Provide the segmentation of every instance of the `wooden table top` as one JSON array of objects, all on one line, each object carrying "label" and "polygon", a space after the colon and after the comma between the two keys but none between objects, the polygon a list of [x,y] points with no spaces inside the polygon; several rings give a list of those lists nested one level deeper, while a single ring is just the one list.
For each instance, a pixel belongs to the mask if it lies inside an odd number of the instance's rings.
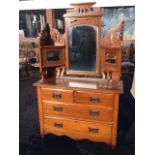
[{"label": "wooden table top", "polygon": [[87,89],[91,89],[97,91],[105,91],[123,93],[123,82],[121,81],[108,80],[104,80],[100,78],[92,78],[74,77],[65,77],[61,78],[50,78],[43,80],[39,80],[38,82],[34,83],[34,86],[46,86],[53,87],[54,85],[55,89],[57,87],[69,87],[71,89]]}]

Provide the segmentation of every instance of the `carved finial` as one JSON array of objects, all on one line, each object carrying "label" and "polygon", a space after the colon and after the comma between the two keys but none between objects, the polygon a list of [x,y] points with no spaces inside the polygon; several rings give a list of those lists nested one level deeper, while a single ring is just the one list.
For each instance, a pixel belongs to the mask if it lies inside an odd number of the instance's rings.
[{"label": "carved finial", "polygon": [[101,8],[93,7],[94,4],[96,4],[96,2],[87,2],[83,3],[77,3],[69,4],[74,8],[70,10],[70,11],[65,14],[64,13],[64,17],[78,17],[78,16],[82,17],[86,16],[86,17],[90,16],[94,17],[98,16],[102,16],[102,13]]},{"label": "carved finial", "polygon": [[50,28],[48,23],[47,22],[43,30],[41,31],[40,42],[41,45],[54,45],[54,42],[50,33]]},{"label": "carved finial", "polygon": [[78,14],[82,14],[89,13],[94,11],[92,7],[95,3],[96,5],[96,2],[88,2],[84,3],[75,3],[69,4],[74,7],[74,11],[73,12]]}]

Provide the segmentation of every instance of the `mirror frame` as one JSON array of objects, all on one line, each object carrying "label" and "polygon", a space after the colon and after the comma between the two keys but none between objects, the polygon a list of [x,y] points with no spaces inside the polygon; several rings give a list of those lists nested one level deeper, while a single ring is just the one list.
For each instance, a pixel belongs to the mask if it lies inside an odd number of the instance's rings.
[{"label": "mirror frame", "polygon": [[[41,49],[41,57],[42,59],[40,60],[42,68],[43,67],[51,67],[60,66],[64,65],[64,46],[42,46]],[[58,52],[60,60],[54,61],[48,61],[47,58],[47,54],[50,50],[51,54],[52,52],[55,53],[53,52]]]},{"label": "mirror frame", "polygon": [[[88,26],[91,30],[93,29],[96,35],[96,37],[93,36],[95,43],[95,47],[96,45],[95,49],[95,57],[94,56],[92,61],[96,61],[95,62],[94,70],[92,71],[91,69],[92,67],[90,69],[90,70],[86,70],[82,69],[86,66],[89,66],[89,63],[88,65],[84,59],[84,64],[78,67],[80,68],[78,70],[74,69],[71,68],[71,66],[74,68],[73,66],[77,64],[72,64],[70,57],[71,51],[70,47],[71,49],[72,47],[71,48],[69,43],[68,46],[68,63],[69,67],[68,70],[71,71],[75,71],[73,72],[77,71],[86,72],[96,72],[97,59],[98,55],[97,47],[98,43],[98,35],[97,37],[98,33],[98,27],[86,24],[78,24],[80,25],[75,25],[69,28],[68,27],[68,31],[70,34],[70,30],[76,28],[74,27],[78,27],[78,28],[83,26],[87,26],[88,29]],[[88,62],[89,60],[89,56],[91,56],[91,52],[93,52],[94,52],[94,51],[90,51],[92,50],[90,49],[86,51],[88,52],[86,53],[90,54],[87,58]],[[68,40],[70,41],[70,35],[72,35],[71,33],[69,36],[68,34]],[[84,56],[82,52],[81,54],[81,58]],[[87,40],[89,39],[87,36]],[[91,44],[89,43],[88,43],[89,45]],[[78,64],[80,65],[79,62]],[[89,42],[88,40],[87,42]],[[91,61],[90,64],[91,65]]]},{"label": "mirror frame", "polygon": [[[66,35],[65,33],[66,41],[66,73],[67,75],[71,75],[88,76],[98,76],[100,75],[100,71],[101,63],[100,65],[101,57],[101,43],[100,45],[101,39],[101,18],[102,14],[100,11],[96,13],[94,13],[88,14],[90,13],[84,14],[78,14],[72,13],[66,14],[64,15],[65,19],[65,29]],[[69,39],[68,41],[69,36],[68,31],[70,27],[76,26],[79,25],[84,25],[93,26],[97,27],[98,31],[97,32],[97,45],[96,50],[97,48],[96,57],[96,70],[94,71],[78,71],[70,70],[69,67]]]}]

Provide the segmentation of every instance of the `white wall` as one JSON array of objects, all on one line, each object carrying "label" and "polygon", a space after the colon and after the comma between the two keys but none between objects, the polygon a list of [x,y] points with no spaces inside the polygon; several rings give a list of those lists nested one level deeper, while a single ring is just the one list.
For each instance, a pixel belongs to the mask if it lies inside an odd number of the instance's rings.
[{"label": "white wall", "polygon": [[40,9],[57,8],[69,8],[71,3],[88,2],[95,2],[97,3],[93,6],[99,7],[103,7],[120,6],[134,6],[135,4],[135,0],[129,0],[131,1],[127,0],[33,0],[29,1],[19,1],[19,10],[23,10],[36,9]]}]

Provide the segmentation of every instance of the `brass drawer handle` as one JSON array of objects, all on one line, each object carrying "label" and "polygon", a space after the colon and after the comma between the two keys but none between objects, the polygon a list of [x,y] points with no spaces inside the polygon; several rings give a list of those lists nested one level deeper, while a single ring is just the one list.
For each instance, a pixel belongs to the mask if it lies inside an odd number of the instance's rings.
[{"label": "brass drawer handle", "polygon": [[53,93],[52,96],[53,98],[60,99],[61,98],[61,94],[55,93]]},{"label": "brass drawer handle", "polygon": [[100,102],[100,98],[96,97],[90,97],[90,101],[94,103],[99,103]]},{"label": "brass drawer handle", "polygon": [[98,133],[99,131],[99,129],[95,128],[88,128],[89,130],[89,132],[94,133]]},{"label": "brass drawer handle", "polygon": [[63,108],[62,107],[58,107],[54,106],[53,109],[55,111],[62,112],[63,110]]},{"label": "brass drawer handle", "polygon": [[94,111],[90,110],[89,113],[91,116],[99,116],[100,114],[100,112],[98,111]]},{"label": "brass drawer handle", "polygon": [[63,128],[63,124],[61,123],[54,123],[54,126],[57,128]]}]

